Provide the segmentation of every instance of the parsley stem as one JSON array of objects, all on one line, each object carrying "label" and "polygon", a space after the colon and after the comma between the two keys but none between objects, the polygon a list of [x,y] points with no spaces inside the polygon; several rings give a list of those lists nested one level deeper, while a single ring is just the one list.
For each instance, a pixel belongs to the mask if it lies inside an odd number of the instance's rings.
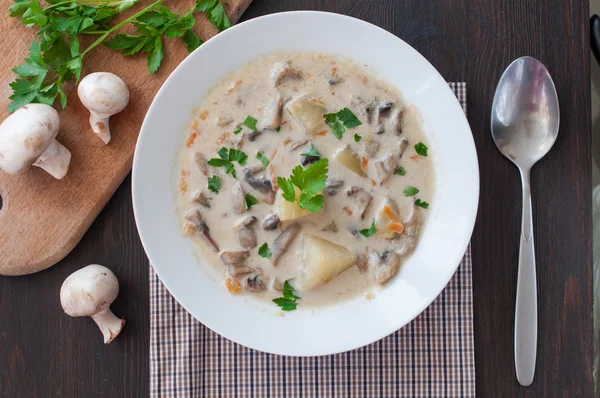
[{"label": "parsley stem", "polygon": [[136,19],[140,16],[156,7],[164,2],[164,0],[158,0],[153,3],[140,11],[104,32],[101,36],[88,47],[81,53],[81,57],[85,56],[88,52],[104,41],[110,34],[119,29],[125,25]]}]

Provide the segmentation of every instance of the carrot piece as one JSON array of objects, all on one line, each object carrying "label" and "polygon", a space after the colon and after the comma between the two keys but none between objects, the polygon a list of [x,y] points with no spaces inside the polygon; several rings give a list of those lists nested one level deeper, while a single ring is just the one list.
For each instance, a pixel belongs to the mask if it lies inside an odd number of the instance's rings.
[{"label": "carrot piece", "polygon": [[200,119],[202,120],[206,120],[207,117],[209,113],[208,110],[204,110],[200,115]]},{"label": "carrot piece", "polygon": [[404,230],[404,226],[400,223],[391,223],[387,225],[387,229],[391,231],[393,231],[399,234],[401,234]]},{"label": "carrot piece", "polygon": [[392,222],[396,223],[400,223],[400,221],[395,213],[392,208],[386,205],[386,206],[383,207],[382,211]]},{"label": "carrot piece", "polygon": [[286,138],[288,139],[284,140],[283,145],[286,146],[293,141],[292,140],[291,138],[290,138]]},{"label": "carrot piece", "polygon": [[343,209],[350,217],[353,213],[347,206],[344,206]]},{"label": "carrot piece", "polygon": [[376,181],[372,180],[371,181],[372,185],[375,186],[377,185]]},{"label": "carrot piece", "polygon": [[279,187],[278,188],[277,179],[277,175],[274,169],[273,164],[269,164],[268,169],[269,169],[270,179],[273,187],[273,191],[277,191]]},{"label": "carrot piece", "polygon": [[333,69],[332,67],[331,76],[334,77],[335,77],[337,73],[337,69],[335,66]]},{"label": "carrot piece", "polygon": [[419,157],[419,155],[417,154],[410,156],[410,159],[415,160],[417,160]]},{"label": "carrot piece", "polygon": [[364,86],[367,86],[368,80],[369,79],[365,76],[362,76],[361,79],[362,81]]},{"label": "carrot piece", "polygon": [[192,127],[192,130],[198,130],[199,124],[198,120],[194,120],[191,127]]},{"label": "carrot piece", "polygon": [[321,131],[315,134],[315,135],[320,136],[325,136],[327,134],[327,130],[322,130],[324,131]]},{"label": "carrot piece", "polygon": [[190,175],[190,174],[189,170],[182,170],[181,172],[181,176],[184,177],[186,177]]},{"label": "carrot piece", "polygon": [[221,145],[229,136],[229,134],[230,133],[226,132],[217,139],[216,143],[217,145]]},{"label": "carrot piece", "polygon": [[361,160],[361,168],[363,171],[367,169],[368,164],[368,160],[364,157],[362,157]]},{"label": "carrot piece", "polygon": [[257,110],[259,113],[263,111],[263,107],[258,107]]},{"label": "carrot piece", "polygon": [[306,73],[306,78],[309,79],[312,77],[312,74],[309,72]]},{"label": "carrot piece", "polygon": [[240,80],[232,84],[229,90],[227,91],[230,93],[237,89],[242,83],[244,81]]},{"label": "carrot piece", "polygon": [[225,285],[228,291],[232,294],[236,294],[240,293],[241,289],[241,285],[235,280],[229,277],[228,277],[226,278],[225,279]]},{"label": "carrot piece", "polygon": [[190,148],[193,144],[197,136],[197,134],[198,133],[194,132],[187,138],[185,146],[186,145],[187,148]]},{"label": "carrot piece", "polygon": [[180,180],[179,187],[182,193],[186,193],[187,192],[188,184],[185,177],[183,175]]}]

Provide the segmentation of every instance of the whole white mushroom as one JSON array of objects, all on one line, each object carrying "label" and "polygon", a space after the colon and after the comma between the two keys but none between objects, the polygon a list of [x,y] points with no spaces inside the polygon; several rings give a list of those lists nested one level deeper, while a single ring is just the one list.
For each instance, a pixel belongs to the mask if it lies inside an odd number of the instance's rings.
[{"label": "whole white mushroom", "polygon": [[120,112],[126,107],[129,101],[129,90],[123,80],[114,74],[106,72],[96,72],[88,75],[81,80],[78,87],[78,95],[82,103],[90,112],[90,124],[94,132],[103,140],[105,144],[109,143],[111,136],[109,125],[109,117]]},{"label": "whole white mushroom", "polygon": [[124,319],[117,318],[108,307],[116,298],[119,291],[119,281],[111,270],[101,265],[91,264],[71,274],[64,282],[60,291],[61,304],[66,314],[72,317],[91,316],[104,335],[104,343],[109,344],[121,331],[125,323]]},{"label": "whole white mushroom", "polygon": [[33,165],[41,168],[57,179],[62,179],[67,173],[71,158],[71,152],[55,139],[59,131],[60,123],[58,112],[50,106],[43,104],[28,104],[18,109],[0,124],[0,168],[9,174],[20,174]]}]

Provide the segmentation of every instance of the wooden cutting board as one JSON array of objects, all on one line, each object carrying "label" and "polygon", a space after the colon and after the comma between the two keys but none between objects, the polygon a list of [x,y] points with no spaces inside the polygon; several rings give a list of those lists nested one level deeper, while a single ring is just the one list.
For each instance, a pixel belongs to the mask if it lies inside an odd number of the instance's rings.
[{"label": "wooden cutting board", "polygon": [[[63,180],[56,180],[39,168],[34,167],[20,176],[10,176],[0,170],[0,194],[2,201],[0,212],[0,275],[20,275],[32,273],[48,268],[64,258],[76,245],[131,169],[135,143],[146,112],[158,89],[173,70],[188,54],[185,46],[180,39],[165,39],[165,56],[159,71],[149,76],[144,55],[125,57],[103,46],[96,47],[84,60],[82,76],[97,71],[109,71],[123,78],[130,90],[130,103],[124,111],[110,118],[112,138],[107,146],[92,132],[88,123],[89,113],[80,103],[74,85],[68,89],[68,104],[64,110],[60,110],[61,126],[57,139],[71,151],[72,157],[69,172]],[[25,59],[34,36],[34,30],[26,28],[8,14],[7,9],[14,1],[0,0],[0,120],[4,120],[11,90],[9,84],[15,77],[11,69]],[[237,21],[252,0],[229,0],[222,3],[231,21]],[[204,41],[218,32],[203,16],[198,16],[195,28],[196,32]],[[175,11],[191,7],[194,1],[171,0],[164,4]],[[150,1],[142,1],[129,12],[136,12]]]}]

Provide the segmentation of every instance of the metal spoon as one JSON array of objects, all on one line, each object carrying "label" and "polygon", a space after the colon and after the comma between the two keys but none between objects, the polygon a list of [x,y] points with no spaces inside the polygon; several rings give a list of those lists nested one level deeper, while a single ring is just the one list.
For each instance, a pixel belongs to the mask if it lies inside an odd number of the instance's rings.
[{"label": "metal spoon", "polygon": [[553,81],[548,71],[542,63],[532,57],[522,57],[511,63],[500,78],[493,100],[491,120],[492,137],[501,153],[512,161],[519,169],[522,178],[523,206],[516,301],[514,342],[516,375],[520,385],[527,386],[532,383],[535,371],[537,343],[537,294],[530,184],[530,168],[549,151],[557,138],[559,126],[559,108],[557,95]]}]

